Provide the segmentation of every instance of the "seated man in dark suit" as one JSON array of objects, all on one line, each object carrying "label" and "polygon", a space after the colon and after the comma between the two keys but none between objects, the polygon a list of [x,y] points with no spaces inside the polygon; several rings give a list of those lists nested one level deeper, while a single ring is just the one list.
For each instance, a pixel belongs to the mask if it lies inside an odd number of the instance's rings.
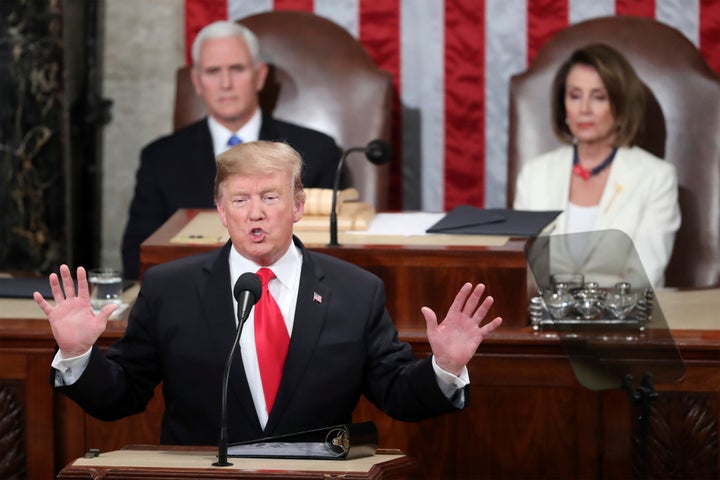
[{"label": "seated man in dark suit", "polygon": [[162,383],[165,406],[161,437],[163,444],[210,445],[217,443],[224,367],[236,336],[238,299],[233,299],[233,286],[242,277],[255,272],[263,279],[262,294],[244,322],[228,390],[228,439],[231,443],[349,423],[361,394],[394,419],[417,421],[466,407],[470,382],[466,366],[484,338],[501,325],[502,318],[484,321],[494,299],[484,295],[485,285],[464,283],[441,322],[431,308],[421,307],[433,356],[415,359],[410,344],[401,341],[386,307],[384,281],[355,265],[306,248],[292,232],[293,224],[303,217],[305,195],[300,176],[303,162],[298,153],[285,143],[261,141],[241,144],[219,155],[215,191],[217,211],[231,238],[224,246],[210,252],[174,260],[147,270],[124,335],[104,353],[96,344],[117,304],[105,306],[96,314],[91,310],[86,273],[82,267],[77,268],[77,288],[66,264],[50,276],[54,306],[36,292],[33,297],[47,315],[59,348],[53,361],[52,384],[90,414],[104,420],[113,420],[144,411],[158,384]]},{"label": "seated man in dark suit", "polygon": [[128,221],[122,242],[124,278],[137,279],[139,275],[139,245],[156,230],[179,208],[213,208],[213,182],[216,168],[215,157],[237,141],[247,142],[258,140],[286,141],[306,159],[302,179],[305,187],[332,188],[335,173],[341,152],[331,137],[316,131],[274,119],[262,113],[259,104],[259,94],[265,83],[268,67],[260,57],[257,37],[246,27],[232,22],[221,21],[210,24],[199,32],[192,46],[192,80],[197,94],[202,98],[208,112],[208,117],[153,142],[142,149],[134,194],[130,207]]}]

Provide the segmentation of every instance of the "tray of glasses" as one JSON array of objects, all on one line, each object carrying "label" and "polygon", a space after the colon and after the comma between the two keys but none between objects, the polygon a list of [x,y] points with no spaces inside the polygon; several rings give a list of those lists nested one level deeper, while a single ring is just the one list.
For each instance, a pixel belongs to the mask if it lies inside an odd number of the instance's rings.
[{"label": "tray of glasses", "polygon": [[529,304],[530,323],[535,331],[545,326],[556,327],[577,326],[614,327],[627,327],[643,331],[650,320],[654,298],[654,291],[650,288],[633,288],[629,282],[620,282],[610,288],[602,288],[595,282],[586,282],[581,285],[572,285],[560,282],[539,291],[539,295],[532,297]]}]

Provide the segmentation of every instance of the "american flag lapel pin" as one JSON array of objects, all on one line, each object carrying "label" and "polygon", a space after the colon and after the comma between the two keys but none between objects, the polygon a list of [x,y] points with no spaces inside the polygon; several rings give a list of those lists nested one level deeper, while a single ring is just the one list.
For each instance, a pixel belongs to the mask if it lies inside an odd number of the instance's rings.
[{"label": "american flag lapel pin", "polygon": [[316,292],[313,292],[313,301],[318,303],[322,303],[322,296]]}]

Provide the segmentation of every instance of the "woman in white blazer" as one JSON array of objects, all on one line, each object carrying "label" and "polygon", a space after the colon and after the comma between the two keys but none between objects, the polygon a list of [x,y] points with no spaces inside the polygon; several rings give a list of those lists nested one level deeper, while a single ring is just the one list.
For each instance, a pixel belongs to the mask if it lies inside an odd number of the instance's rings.
[{"label": "woman in white blazer", "polygon": [[[556,273],[583,272],[587,281],[600,281],[624,280],[637,277],[628,270],[632,261],[620,245],[618,230],[627,235],[634,245],[647,278],[655,288],[664,285],[664,272],[671,254],[675,236],[680,224],[677,179],[674,166],[634,145],[643,120],[645,102],[643,86],[629,62],[619,52],[604,44],[593,44],[575,51],[558,71],[553,82],[552,99],[552,119],[554,131],[560,140],[568,144],[526,163],[520,172],[517,181],[514,208],[520,210],[562,210],[555,223],[551,234],[567,234],[562,242],[553,242],[552,265]],[[582,235],[578,232],[608,232]]]}]

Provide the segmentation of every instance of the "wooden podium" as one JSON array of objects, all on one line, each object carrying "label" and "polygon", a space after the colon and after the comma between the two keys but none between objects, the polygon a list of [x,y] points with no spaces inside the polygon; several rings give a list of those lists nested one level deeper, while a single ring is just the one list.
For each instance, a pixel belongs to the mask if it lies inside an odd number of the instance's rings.
[{"label": "wooden podium", "polygon": [[205,447],[178,447],[133,445],[119,450],[102,453],[96,457],[76,459],[59,473],[57,479],[126,479],[130,478],[155,479],[246,479],[250,478],[281,479],[328,479],[337,478],[358,480],[367,479],[406,479],[414,470],[414,462],[398,450],[379,450],[374,456],[348,460],[304,460],[245,458],[231,458],[232,467],[215,467],[211,465],[216,459],[217,448]]}]

